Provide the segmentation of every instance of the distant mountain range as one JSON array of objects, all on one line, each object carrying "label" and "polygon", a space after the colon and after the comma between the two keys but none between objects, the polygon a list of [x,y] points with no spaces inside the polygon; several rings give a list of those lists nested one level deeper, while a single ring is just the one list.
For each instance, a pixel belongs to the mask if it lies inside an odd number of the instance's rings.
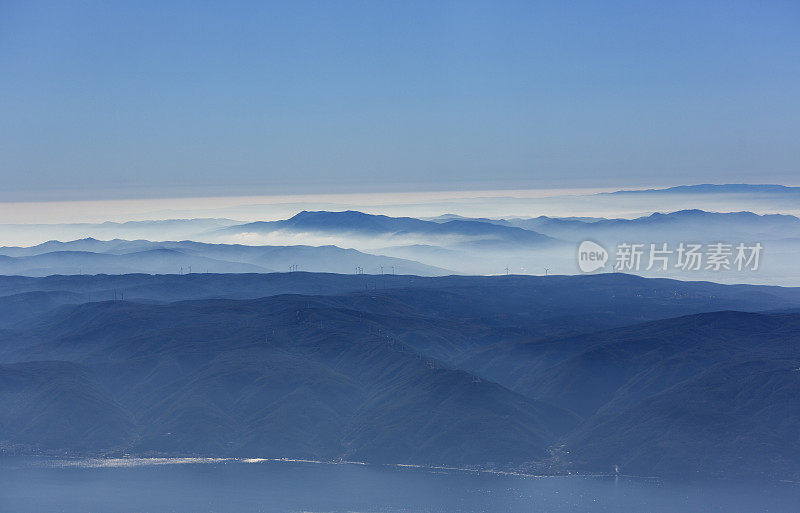
[{"label": "distant mountain range", "polygon": [[262,273],[288,269],[291,264],[299,269],[321,272],[355,273],[359,267],[371,272],[380,273],[382,268],[387,272],[423,275],[439,275],[452,273],[446,270],[404,259],[366,254],[352,249],[344,249],[334,246],[252,246],[198,243],[190,241],[174,242],[127,241],[123,240],[101,241],[91,238],[67,242],[50,241],[33,247],[12,247],[0,248],[0,274],[34,276],[58,274],[114,274],[137,273],[163,274],[196,272],[229,273]]},{"label": "distant mountain range", "polygon": [[648,216],[631,219],[571,219],[553,218],[544,216],[528,219],[515,219],[499,222],[541,232],[557,238],[568,240],[580,240],[591,237],[612,238],[618,241],[638,241],[642,242],[682,240],[687,241],[714,241],[728,239],[734,241],[777,240],[800,236],[800,219],[794,216],[777,214],[761,215],[750,212],[717,213],[694,209],[665,213],[655,213]]},{"label": "distant mountain range", "polygon": [[218,229],[217,233],[230,235],[248,233],[265,235],[278,232],[306,233],[347,235],[353,237],[383,237],[400,241],[418,238],[441,242],[444,237],[450,246],[469,247],[491,245],[495,247],[540,245],[555,242],[550,237],[516,227],[500,225],[479,220],[464,220],[458,219],[441,222],[436,222],[407,217],[390,217],[382,215],[375,215],[354,211],[332,212],[322,211],[316,212],[302,211],[288,220],[249,223]]},{"label": "distant mountain range", "polygon": [[241,221],[221,218],[190,218],[188,219],[165,219],[119,222],[38,224],[0,224],[0,242],[33,240],[37,242],[43,240],[56,239],[64,241],[87,238],[108,239],[123,239],[134,240],[138,239],[159,240],[196,240],[206,232],[241,223]]},{"label": "distant mountain range", "polygon": [[494,246],[499,249],[512,246],[538,248],[552,247],[565,240],[571,241],[593,236],[616,237],[620,240],[633,240],[640,238],[670,240],[679,235],[685,239],[712,240],[708,237],[745,237],[748,241],[760,237],[771,240],[800,236],[800,219],[794,216],[777,214],[761,215],[750,212],[711,212],[695,209],[665,213],[657,213],[632,219],[578,218],[560,218],[548,217],[499,219],[469,218],[452,214],[426,220],[366,214],[352,211],[340,212],[302,212],[287,220],[251,223],[226,227],[219,231],[226,233],[273,233],[279,231],[336,234],[344,238],[359,236],[399,238],[414,236],[431,236],[430,244],[415,244],[421,246],[462,249],[465,245],[474,248]]},{"label": "distant mountain range", "polygon": [[0,450],[14,454],[135,455],[188,455],[346,459],[377,462],[472,466],[542,472],[590,471],[646,475],[751,477],[789,479],[800,478],[797,342],[800,338],[800,289],[657,280],[617,274],[566,277],[466,276],[430,277],[298,273],[0,277],[0,350]]},{"label": "distant mountain range", "polygon": [[685,185],[659,189],[628,190],[624,190],[608,193],[598,193],[605,194],[623,195],[632,194],[714,194],[757,194],[761,193],[772,194],[800,194],[800,187],[793,187],[771,184],[701,184],[697,185]]},{"label": "distant mountain range", "polygon": [[[216,225],[221,220],[212,220],[213,229],[202,232],[201,239],[226,242],[219,244],[192,241],[166,242],[116,239],[101,241],[90,237],[66,243],[51,241],[31,247],[0,247],[0,273],[28,275],[98,273],[166,273],[195,272],[271,272],[288,270],[293,264],[306,271],[349,273],[402,273],[422,275],[469,274],[544,274],[572,274],[578,271],[574,250],[584,239],[601,243],[612,256],[618,243],[637,243],[649,250],[649,244],[669,244],[673,250],[680,243],[714,244],[720,242],[733,245],[762,243],[763,255],[757,273],[728,272],[706,273],[703,269],[689,274],[669,266],[667,270],[647,275],[728,282],[800,284],[800,274],[793,256],[800,248],[800,218],[790,215],[762,215],[749,212],[713,212],[689,209],[666,213],[657,213],[632,219],[613,219],[582,217],[548,217],[496,219],[467,218],[451,214],[425,220],[407,217],[392,217],[352,211],[334,212],[302,212],[286,220]],[[191,226],[190,219],[167,222]],[[205,220],[199,220],[197,228],[206,227]],[[245,241],[245,244],[231,244],[227,241]],[[613,265],[613,257],[604,270]]]}]

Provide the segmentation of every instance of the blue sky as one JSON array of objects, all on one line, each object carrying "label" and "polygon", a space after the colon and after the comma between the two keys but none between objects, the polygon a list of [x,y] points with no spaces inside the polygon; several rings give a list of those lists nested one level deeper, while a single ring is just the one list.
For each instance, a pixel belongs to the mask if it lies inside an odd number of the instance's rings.
[{"label": "blue sky", "polygon": [[475,188],[598,187],[713,182],[797,183],[800,147],[800,4],[794,1],[550,2],[45,2],[5,0],[0,5],[0,201],[176,195],[307,193]]}]

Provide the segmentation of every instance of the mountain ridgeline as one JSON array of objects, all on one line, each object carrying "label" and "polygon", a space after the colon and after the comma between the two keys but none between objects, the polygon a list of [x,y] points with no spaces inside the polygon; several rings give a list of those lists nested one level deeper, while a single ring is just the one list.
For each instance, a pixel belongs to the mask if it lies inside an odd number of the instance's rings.
[{"label": "mountain ridgeline", "polygon": [[[454,274],[572,274],[578,271],[575,252],[581,242],[589,239],[605,247],[610,257],[598,273],[616,270],[616,249],[621,243],[640,244],[644,254],[639,269],[623,269],[646,276],[737,283],[800,285],[800,278],[794,257],[800,249],[800,218],[792,215],[721,212],[689,209],[663,213],[657,212],[631,219],[586,217],[472,218],[452,214],[426,219],[371,214],[355,211],[303,211],[285,220],[248,222],[215,219],[192,219],[154,222],[106,223],[95,225],[60,225],[64,232],[93,235],[67,242],[49,241],[30,247],[0,247],[0,274],[33,276],[92,274],[270,273],[297,270],[316,272],[442,276]],[[734,254],[720,270],[703,265],[687,270],[678,265],[677,248],[682,244],[698,244],[707,251],[712,244],[724,244],[732,250],[740,244],[761,248],[758,259],[742,270],[734,262]],[[650,246],[668,245],[668,266],[648,265]],[[154,241],[131,238],[142,233],[162,233],[183,236],[193,240]],[[19,227],[0,225],[0,235],[12,235]],[[94,235],[105,237],[110,240],[97,240]]]},{"label": "mountain ridgeline", "polygon": [[326,272],[353,273],[360,268],[376,272],[383,269],[388,273],[399,272],[424,276],[452,274],[447,270],[405,259],[371,254],[330,245],[320,246],[253,246],[234,244],[212,244],[190,241],[153,242],[145,240],[126,240],[116,239],[105,241],[87,238],[68,242],[51,241],[32,247],[12,247],[0,248],[0,274],[29,276],[69,275],[86,273],[119,274],[143,273],[154,274],[212,273],[264,273],[285,271],[289,268]]},{"label": "mountain ridgeline", "polygon": [[791,480],[800,477],[800,414],[794,400],[800,392],[800,289],[647,279],[619,274],[574,277],[345,275],[297,273],[12,277],[0,277],[0,449],[11,454],[134,455],[279,457],[509,469],[534,472],[620,472],[640,475],[750,477]]}]

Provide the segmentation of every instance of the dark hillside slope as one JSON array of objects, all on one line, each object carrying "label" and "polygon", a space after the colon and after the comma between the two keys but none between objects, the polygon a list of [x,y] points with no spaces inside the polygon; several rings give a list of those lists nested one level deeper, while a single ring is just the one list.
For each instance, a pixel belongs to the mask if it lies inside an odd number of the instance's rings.
[{"label": "dark hillside slope", "polygon": [[542,372],[520,379],[515,388],[528,395],[554,402],[584,417],[589,417],[601,409],[617,409],[626,407],[645,397],[662,391],[718,363],[744,355],[756,357],[781,358],[791,357],[800,347],[800,314],[768,315],[739,312],[716,312],[660,321],[602,332],[585,336],[594,343],[584,351]]},{"label": "dark hillside slope", "polygon": [[0,296],[0,326],[16,324],[25,322],[39,315],[52,310],[59,306],[71,304],[79,304],[87,301],[88,297],[83,294],[63,290],[61,291],[33,291],[5,296]]},{"label": "dark hillside slope", "polygon": [[687,472],[729,476],[800,477],[800,407],[796,401],[800,388],[800,314],[759,314],[736,312],[720,312],[666,320],[595,334],[596,343],[577,356],[571,357],[549,369],[521,380],[517,388],[529,396],[568,408],[587,419],[567,440],[570,461],[582,468],[606,470],[618,465],[628,473],[685,476]]},{"label": "dark hillside slope", "polygon": [[77,452],[93,452],[99,447],[117,446],[131,439],[135,432],[131,416],[111,398],[83,367],[65,362],[27,362],[16,364],[0,365],[0,449],[19,452],[33,452],[43,449],[66,449]]},{"label": "dark hillside slope", "polygon": [[667,475],[691,478],[699,476],[754,477],[797,480],[800,475],[800,402],[800,357],[786,359],[737,359],[715,366],[671,388],[616,413],[598,416],[570,437],[568,445],[577,468],[609,469],[615,463],[626,473]]},{"label": "dark hillside slope", "polygon": [[[80,454],[225,455],[252,457],[296,457],[432,464],[519,466],[530,469],[610,471],[617,464],[623,472],[641,474],[753,476],[787,479],[799,478],[797,388],[800,327],[796,289],[726,286],[610,275],[570,277],[471,277],[355,276],[293,273],[264,275],[96,276],[0,279],[7,304],[29,304],[36,313],[0,333],[0,445],[16,452],[72,452]],[[94,294],[124,290],[126,300],[68,304]],[[267,298],[205,299],[224,291],[231,297],[268,292]],[[733,308],[774,311],[770,313],[727,311]],[[165,303],[165,297],[202,298]],[[127,300],[138,293],[144,303]],[[285,294],[302,289],[313,294]]]},{"label": "dark hillside slope", "polygon": [[[113,443],[129,433],[99,411],[93,419],[95,426],[109,426],[95,450],[143,453],[329,458],[345,457],[376,461],[440,464],[484,464],[492,461],[510,463],[544,458],[549,444],[577,421],[565,411],[524,397],[498,385],[448,367],[378,333],[353,310],[318,308],[315,313],[304,310],[309,298],[282,296],[263,300],[243,301],[215,300],[158,305],[112,302],[81,305],[55,314],[52,320],[37,325],[51,336],[34,337],[31,346],[15,351],[19,359],[71,359],[103,387],[134,421],[137,430],[121,443]],[[19,444],[26,437],[48,441],[54,438],[45,421],[33,432],[6,431],[4,444]],[[19,426],[19,409],[0,413],[0,423]],[[60,447],[49,442],[44,448],[77,451],[84,447],[67,438]],[[327,328],[310,314],[332,321]]]},{"label": "dark hillside slope", "polygon": [[662,279],[649,279],[623,274],[610,274],[586,276],[452,276],[428,278],[398,275],[349,275],[295,272],[264,274],[116,275],[27,277],[0,276],[0,296],[36,291],[65,291],[81,294],[91,301],[103,301],[123,297],[128,300],[166,302],[183,300],[220,298],[247,299],[284,294],[339,295],[364,291],[380,297],[390,296],[416,309],[429,311],[434,315],[487,320],[496,323],[508,323],[514,326],[532,326],[536,336],[558,333],[573,333],[701,312],[724,310],[758,311],[800,307],[800,288],[789,288],[739,285],[729,286],[703,282],[686,282]]}]

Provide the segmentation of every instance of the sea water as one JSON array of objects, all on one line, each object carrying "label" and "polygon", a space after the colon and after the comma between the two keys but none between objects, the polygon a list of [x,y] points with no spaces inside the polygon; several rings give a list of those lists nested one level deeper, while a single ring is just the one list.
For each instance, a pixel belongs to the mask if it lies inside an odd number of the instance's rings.
[{"label": "sea water", "polygon": [[800,485],[792,483],[739,483],[719,482],[681,484],[654,479],[576,476],[546,477],[495,474],[466,471],[355,464],[330,464],[296,461],[186,459],[178,460],[66,460],[0,458],[0,512],[27,513],[53,512],[72,513],[135,513],[365,512],[461,512],[558,513],[565,512],[654,513],[713,512],[737,513],[768,512],[795,512],[800,510]]}]

